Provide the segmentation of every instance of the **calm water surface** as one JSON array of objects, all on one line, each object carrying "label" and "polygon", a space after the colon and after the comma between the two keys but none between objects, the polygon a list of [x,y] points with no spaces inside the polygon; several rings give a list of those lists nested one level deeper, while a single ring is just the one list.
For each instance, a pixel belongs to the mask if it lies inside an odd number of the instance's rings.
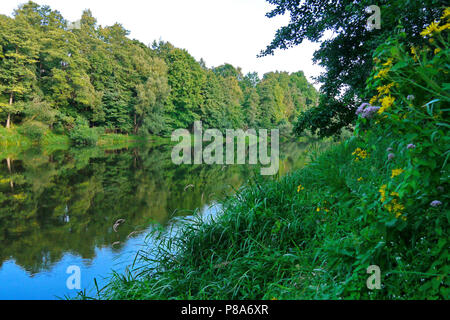
[{"label": "calm water surface", "polygon": [[[259,170],[252,166],[175,166],[170,160],[171,150],[169,146],[143,146],[106,152],[100,148],[54,151],[31,149],[20,152],[0,152],[0,299],[55,299],[66,296],[75,296],[78,290],[69,290],[65,283],[70,274],[66,273],[68,266],[79,266],[81,270],[81,287],[88,292],[94,292],[93,281],[95,277],[101,286],[112,270],[123,272],[125,267],[133,263],[136,253],[144,244],[147,230],[156,223],[169,227],[175,218],[192,215],[195,209],[206,215],[214,214],[218,209],[215,203],[247,181],[252,175],[259,174]],[[310,148],[307,143],[288,143],[281,146],[280,175],[303,166]],[[114,227],[120,218],[126,222]]]}]

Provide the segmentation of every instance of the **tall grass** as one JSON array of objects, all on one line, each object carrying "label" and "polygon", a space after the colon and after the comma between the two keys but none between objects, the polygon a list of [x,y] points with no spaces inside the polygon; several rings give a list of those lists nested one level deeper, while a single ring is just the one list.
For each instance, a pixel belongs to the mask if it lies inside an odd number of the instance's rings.
[{"label": "tall grass", "polygon": [[[360,165],[354,162],[353,150],[364,144],[357,139],[351,139],[346,142],[333,147],[319,155],[314,153],[308,166],[281,179],[254,180],[223,202],[223,213],[206,222],[200,217],[195,217],[177,229],[176,233],[157,231],[148,237],[154,242],[147,249],[139,252],[137,258],[138,263],[123,275],[115,273],[105,287],[98,291],[95,298],[106,299],[309,299],[375,298],[400,299],[421,297],[419,287],[433,276],[426,273],[426,267],[433,263],[432,258],[426,256],[426,246],[421,248],[407,247],[386,245],[389,255],[377,254],[377,248],[382,245],[384,233],[371,234],[366,230],[380,227],[367,221],[366,216],[376,212],[368,212],[363,199],[367,193],[378,193],[378,187],[383,179],[389,179],[389,172],[385,168],[386,149],[393,140],[378,141],[378,148]],[[383,290],[371,291],[366,287],[367,267],[372,264],[381,265],[384,269]],[[403,260],[401,264],[394,264],[399,257]],[[430,243],[437,240],[428,234]],[[418,255],[422,257],[420,263],[415,260]],[[413,278],[410,274],[421,274]],[[86,293],[79,298],[87,298]]]}]

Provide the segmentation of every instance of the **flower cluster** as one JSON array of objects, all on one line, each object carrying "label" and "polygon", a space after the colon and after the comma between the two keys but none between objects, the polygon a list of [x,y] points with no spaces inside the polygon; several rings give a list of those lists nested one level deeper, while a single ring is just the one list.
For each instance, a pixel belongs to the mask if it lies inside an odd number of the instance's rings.
[{"label": "flower cluster", "polygon": [[377,113],[380,108],[381,107],[372,106],[372,105],[368,103],[364,103],[357,109],[356,114],[357,115],[361,116],[361,118],[371,119],[373,116],[373,115]]},{"label": "flower cluster", "polygon": [[386,200],[386,191],[387,185],[382,185],[379,190],[379,192],[381,195],[381,200],[380,200],[383,204]]},{"label": "flower cluster", "polygon": [[369,156],[368,155],[367,151],[364,150],[360,148],[358,148],[351,154],[355,156],[355,157],[354,161],[357,162],[361,160],[365,159]]},{"label": "flower cluster", "polygon": [[395,84],[396,83],[392,82],[390,84],[383,86],[378,87],[377,90],[379,94],[379,95],[383,95],[391,93],[390,92],[391,88],[395,86]]},{"label": "flower cluster", "polygon": [[395,98],[390,95],[383,97],[380,101],[382,105],[382,106],[378,111],[379,114],[381,114],[387,110],[388,108],[392,106],[395,100]]},{"label": "flower cluster", "polygon": [[[450,28],[450,23],[447,23],[441,26],[439,26],[441,22],[433,22],[419,34],[424,37],[431,36],[432,36],[441,32],[449,28]],[[446,8],[444,14],[441,19],[443,20],[447,19],[448,20],[450,16],[449,15],[449,10],[450,9]]]},{"label": "flower cluster", "polygon": [[380,70],[376,76],[375,75],[375,79],[380,78],[386,78],[387,76],[387,75],[391,69],[392,68],[386,68],[381,70]]},{"label": "flower cluster", "polygon": [[433,201],[431,202],[430,206],[435,207],[441,206],[442,204],[442,202],[438,200]]},{"label": "flower cluster", "polygon": [[406,217],[402,216],[403,214],[403,210],[405,209],[404,205],[403,205],[399,202],[397,198],[394,198],[391,202],[385,205],[385,207],[390,213],[394,213],[396,218],[398,218],[402,217],[403,220],[406,220]]},{"label": "flower cluster", "polygon": [[[386,208],[390,213],[394,213],[397,219],[401,217],[404,221],[406,221],[406,217],[402,216],[405,208],[404,205],[400,203],[399,198],[399,194],[396,192],[392,192],[391,191],[390,196],[395,198],[385,204],[384,203],[384,208]],[[380,202],[385,203],[387,199],[387,185],[382,185],[379,190],[379,192],[381,195]]]},{"label": "flower cluster", "polygon": [[400,175],[405,171],[402,169],[395,169],[391,171],[393,172],[392,173],[391,178],[395,178],[395,177]]}]

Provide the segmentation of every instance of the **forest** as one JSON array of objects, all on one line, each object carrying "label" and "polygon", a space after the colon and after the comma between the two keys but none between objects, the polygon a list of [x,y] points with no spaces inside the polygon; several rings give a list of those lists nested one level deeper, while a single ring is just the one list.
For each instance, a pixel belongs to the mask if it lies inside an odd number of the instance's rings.
[{"label": "forest", "polygon": [[38,140],[50,130],[55,133],[67,135],[77,144],[93,144],[97,135],[105,132],[145,136],[151,135],[166,136],[176,128],[191,128],[194,121],[201,120],[206,128],[268,128],[279,127],[286,136],[292,131],[293,123],[300,113],[316,105],[318,101],[318,93],[301,71],[295,73],[279,72],[266,73],[261,80],[257,73],[243,74],[241,70],[229,64],[208,68],[203,60],[197,61],[184,49],[177,48],[168,42],[160,41],[147,45],[128,37],[129,33],[120,23],[105,27],[98,25],[90,10],[84,10],[77,29],[57,11],[30,1],[14,11],[13,17],[0,16],[0,121],[5,128],[18,127],[19,132],[33,140]]}]

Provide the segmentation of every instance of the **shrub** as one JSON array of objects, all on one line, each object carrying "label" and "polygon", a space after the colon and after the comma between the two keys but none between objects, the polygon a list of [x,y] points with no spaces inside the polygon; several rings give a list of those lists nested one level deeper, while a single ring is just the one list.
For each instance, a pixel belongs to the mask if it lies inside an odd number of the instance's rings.
[{"label": "shrub", "polygon": [[76,120],[75,126],[69,131],[69,138],[71,139],[72,143],[78,146],[88,146],[95,145],[99,138],[98,130],[89,127],[87,121],[80,118]]},{"label": "shrub", "polygon": [[48,126],[43,123],[39,121],[31,120],[27,120],[18,129],[19,133],[29,138],[34,141],[38,141],[41,140],[45,133],[48,129]]}]

